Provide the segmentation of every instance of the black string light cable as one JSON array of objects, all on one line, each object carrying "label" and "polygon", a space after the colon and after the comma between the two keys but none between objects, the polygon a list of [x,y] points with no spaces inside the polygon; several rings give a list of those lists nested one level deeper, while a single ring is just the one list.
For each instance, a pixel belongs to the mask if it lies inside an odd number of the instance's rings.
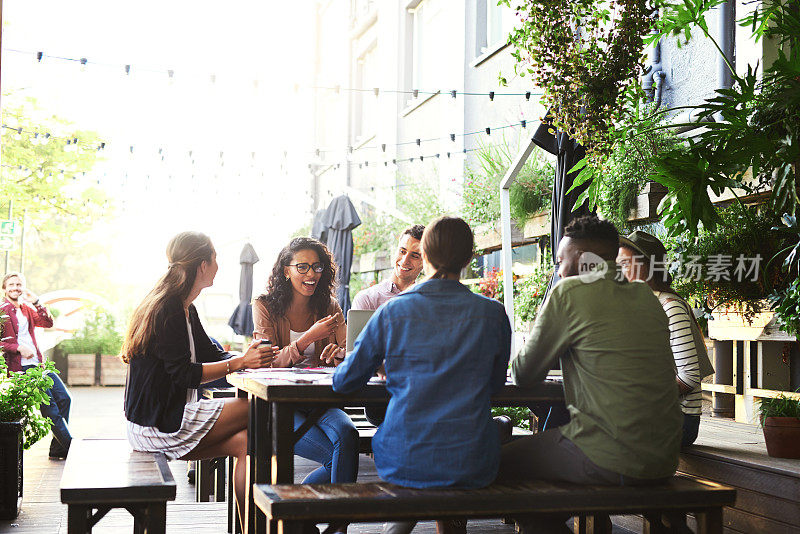
[{"label": "black string light cable", "polygon": [[[532,96],[541,96],[542,93],[529,91],[523,92],[504,92],[496,91],[480,92],[451,89],[436,89],[432,90],[410,89],[360,88],[333,86],[303,86],[296,83],[293,87],[296,92],[302,89],[333,91],[337,93],[344,92],[372,93],[377,97],[382,93],[411,95],[415,98],[421,95],[449,94],[454,100],[458,96],[473,96],[488,97],[491,102],[496,97],[524,97],[528,102]],[[78,58],[46,54],[42,51],[31,51],[5,47],[2,51],[34,56],[40,64],[45,59],[49,59],[77,63],[84,67],[91,65],[109,68],[122,72],[126,75],[130,75],[131,71],[158,74],[167,74],[169,80],[173,79],[176,71],[174,69],[143,67],[134,68],[132,64],[115,64],[92,61],[85,57]],[[216,74],[207,74],[207,78],[211,83],[215,83],[217,79]],[[257,88],[261,80],[251,78],[251,83]]]},{"label": "black string light cable", "polygon": [[355,151],[378,149],[385,153],[388,146],[399,147],[413,145],[421,146],[422,143],[445,140],[449,138],[450,142],[455,142],[457,138],[465,138],[470,136],[482,134],[489,135],[495,132],[510,128],[514,128],[518,127],[527,128],[528,120],[524,119],[516,122],[496,127],[486,127],[482,129],[469,132],[459,133],[451,133],[447,136],[428,138],[417,138],[412,141],[406,141],[393,144],[388,144],[384,143],[376,145],[371,145],[355,147],[350,146],[345,149],[316,149],[312,152],[318,156],[330,153],[346,151],[351,154]]},{"label": "black string light cable", "polygon": [[[72,145],[77,146],[79,143],[79,138],[74,136],[72,137],[63,137],[54,135],[49,132],[35,130],[29,133],[31,133],[33,139],[41,138],[48,141],[53,140],[66,141],[66,145]],[[22,127],[13,127],[2,123],[1,128],[17,132],[18,135],[22,135],[23,132],[27,133],[29,132]],[[81,146],[85,148],[92,148],[98,150],[103,150],[106,146],[106,142],[100,142],[96,147],[93,145],[89,145],[81,143]]]},{"label": "black string light cable", "polygon": [[[381,166],[388,167],[389,164],[396,165],[400,163],[411,163],[418,162],[422,163],[426,160],[430,161],[439,160],[445,157],[449,159],[459,155],[465,155],[471,152],[483,149],[494,148],[505,145],[497,144],[474,147],[469,149],[465,148],[459,150],[433,153],[427,155],[423,155],[404,158],[396,158],[381,160],[371,160],[365,161],[347,160],[339,162],[332,162],[324,164],[319,164],[315,166],[323,169],[319,174],[326,172],[332,168],[337,170],[343,165],[357,165],[360,169],[372,167],[378,168]],[[309,169],[312,171],[316,164],[309,164]]]}]

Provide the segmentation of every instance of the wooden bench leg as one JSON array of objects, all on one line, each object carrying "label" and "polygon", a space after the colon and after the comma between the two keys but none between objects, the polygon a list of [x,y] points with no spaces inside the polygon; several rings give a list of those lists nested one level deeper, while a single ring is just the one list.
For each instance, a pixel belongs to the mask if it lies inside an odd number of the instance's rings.
[{"label": "wooden bench leg", "polygon": [[697,534],[722,534],[723,530],[723,512],[721,507],[709,510],[705,510],[695,513],[695,515],[697,522]]},{"label": "wooden bench leg", "polygon": [[306,531],[304,523],[300,521],[285,521],[281,520],[277,522],[278,524],[278,534],[302,534]]},{"label": "wooden bench leg", "polygon": [[166,534],[166,502],[154,502],[143,504],[135,510],[128,508],[134,518],[134,534]]},{"label": "wooden bench leg", "polygon": [[227,471],[227,465],[228,457],[220,457],[212,460],[213,468],[213,490],[214,500],[217,502],[225,502],[226,499],[225,490]]},{"label": "wooden bench leg", "polygon": [[607,514],[594,514],[596,515],[580,516],[576,516],[574,519],[574,534],[611,534],[612,530],[612,526],[610,518]]},{"label": "wooden bench leg", "polygon": [[210,498],[212,481],[211,465],[211,461],[210,459],[196,461],[195,488],[196,486],[196,502],[209,502]]},{"label": "wooden bench leg", "polygon": [[68,534],[84,534],[92,532],[92,524],[91,520],[92,514],[92,510],[90,507],[78,505],[68,505]]}]

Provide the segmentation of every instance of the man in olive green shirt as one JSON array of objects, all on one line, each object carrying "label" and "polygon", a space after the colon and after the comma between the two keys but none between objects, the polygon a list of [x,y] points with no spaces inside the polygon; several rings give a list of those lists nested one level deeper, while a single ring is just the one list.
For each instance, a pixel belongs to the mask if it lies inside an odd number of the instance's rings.
[{"label": "man in olive green shirt", "polygon": [[565,398],[570,414],[570,422],[563,426],[514,441],[504,446],[500,474],[501,479],[540,479],[592,484],[627,485],[656,483],[673,475],[677,467],[682,425],[667,318],[658,300],[645,283],[629,283],[617,270],[618,233],[612,223],[590,216],[577,219],[567,227],[558,251],[559,273],[563,280],[556,285],[540,311],[527,342],[512,363],[512,375],[515,383],[522,386],[534,385],[544,379],[559,357],[563,371]]}]

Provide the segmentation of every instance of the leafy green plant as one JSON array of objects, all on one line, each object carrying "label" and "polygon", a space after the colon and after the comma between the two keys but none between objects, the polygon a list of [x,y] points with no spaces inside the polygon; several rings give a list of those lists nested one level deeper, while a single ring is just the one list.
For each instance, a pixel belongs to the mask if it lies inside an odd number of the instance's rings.
[{"label": "leafy green plant", "polygon": [[[475,152],[477,159],[477,165],[466,170],[462,198],[462,214],[471,226],[493,223],[500,218],[500,196],[499,192],[500,182],[510,166],[516,154],[507,143],[494,146],[481,145]],[[544,157],[541,151],[536,149],[524,164],[510,190],[511,215],[520,225],[533,215],[550,207],[551,203],[554,168]]]},{"label": "leafy green plant", "polygon": [[650,181],[659,157],[665,152],[679,145],[679,141],[669,129],[659,129],[665,122],[665,114],[656,114],[653,105],[643,105],[622,123],[615,128],[614,135],[619,136],[603,170],[595,169],[592,185],[596,188],[597,206],[603,217],[610,220],[621,230],[630,229],[629,217],[631,212],[637,205],[637,198],[643,187]]},{"label": "leafy green plant", "polygon": [[25,373],[8,371],[8,367],[4,357],[0,354],[0,421],[9,422],[22,421],[23,443],[23,448],[27,449],[50,432],[52,422],[41,415],[39,408],[42,403],[49,404],[50,400],[46,392],[53,384],[53,380],[46,374],[50,372],[58,372],[51,361],[46,361],[41,365],[28,369]]},{"label": "leafy green plant", "polygon": [[790,244],[770,259],[770,263],[779,259],[783,254],[787,254],[782,263],[782,267],[790,281],[786,287],[778,289],[770,295],[769,301],[776,315],[776,320],[781,330],[796,336],[800,335],[800,278],[797,277],[800,273],[800,228],[797,218],[785,213],[781,219],[783,226],[775,227],[772,230],[790,238]]},{"label": "leafy green plant", "polygon": [[[362,224],[353,231],[354,247],[354,255],[380,251],[394,251],[396,247],[401,232],[411,224],[388,214],[367,213],[362,216]],[[431,186],[425,183],[408,183],[403,180],[398,180],[396,191],[396,209],[410,218],[414,224],[426,224],[446,212],[437,195],[430,194]]]},{"label": "leafy green plant", "polygon": [[[644,37],[653,29],[652,4],[644,0],[545,0],[525,2],[516,6],[517,15],[523,22],[509,37],[516,63],[514,69],[518,76],[530,75],[534,86],[543,90],[542,103],[548,111],[553,125],[566,132],[586,148],[588,159],[594,168],[602,168],[604,160],[610,155],[613,144],[611,133],[614,127],[629,111],[625,102],[642,94],[639,76],[643,71]],[[501,0],[501,4],[511,6],[511,0]],[[501,83],[507,81],[501,76]]]},{"label": "leafy green plant", "polygon": [[758,400],[758,405],[759,421],[762,427],[765,423],[767,417],[789,417],[800,418],[800,400],[787,397],[783,394],[780,394],[773,398],[762,398]]},{"label": "leafy green plant", "polygon": [[776,315],[776,322],[781,330],[791,335],[800,336],[800,279],[794,278],[785,289],[775,291],[768,299]]},{"label": "leafy green plant", "polygon": [[[79,190],[72,186],[74,178],[92,169],[102,154],[98,149],[102,142],[96,133],[78,129],[66,121],[55,116],[50,116],[44,119],[33,118],[44,115],[33,98],[21,99],[12,94],[3,107],[3,124],[8,127],[2,129],[1,140],[3,165],[0,169],[0,196],[4,201],[13,200],[15,210],[20,213],[25,209],[30,224],[38,229],[53,229],[57,224],[67,225],[69,230],[78,230],[102,215],[108,216],[109,208],[105,194],[98,187],[89,187]],[[67,144],[67,140],[77,139],[78,143]]]},{"label": "leafy green plant", "polygon": [[[796,15],[797,3],[793,0],[765,0],[753,14],[741,20],[740,25],[752,27],[754,39],[768,38],[778,43],[777,58],[759,77],[752,66],[741,76],[731,67],[734,87],[717,91],[716,95],[694,109],[705,128],[698,136],[665,155],[653,178],[671,189],[664,203],[665,211],[664,222],[672,236],[687,232],[695,234],[701,224],[710,229],[719,221],[707,191],[720,194],[727,189],[739,188],[748,191],[771,187],[770,208],[776,213],[795,214],[799,200],[796,190],[800,184],[800,19]],[[683,7],[676,5],[668,16],[662,17],[658,33],[652,38],[670,34],[683,33],[688,36],[692,27],[699,27],[707,38],[719,48],[703,19],[704,11],[721,2],[717,0],[685,0]],[[754,181],[744,180],[748,173],[752,175]],[[730,68],[730,58],[724,57]]]},{"label": "leafy green plant", "polygon": [[83,327],[70,339],[61,342],[61,349],[68,354],[118,354],[122,344],[122,337],[117,328],[115,317],[108,311],[94,306],[85,312]]},{"label": "leafy green plant", "polygon": [[[684,235],[667,239],[666,246],[673,251],[673,257],[686,268],[690,263],[697,264],[699,268],[675,277],[674,287],[682,296],[699,298],[705,301],[708,309],[726,306],[741,308],[747,319],[764,310],[764,301],[776,288],[785,288],[790,279],[778,263],[767,261],[784,249],[789,241],[787,237],[771,230],[778,222],[778,218],[771,211],[733,204],[720,212],[720,223],[710,229],[702,229],[697,236]],[[740,256],[744,259],[754,258],[758,255],[757,273],[744,272],[741,281],[733,274]],[[729,279],[715,276],[712,271],[715,260],[719,266],[723,256],[729,258]],[[743,266],[749,271],[753,262],[744,262]]]},{"label": "leafy green plant", "polygon": [[492,407],[492,416],[496,417],[497,416],[505,415],[511,418],[514,427],[530,430],[531,411],[527,408],[521,407]]},{"label": "leafy green plant", "polygon": [[522,328],[523,323],[535,320],[537,314],[544,299],[545,293],[554,269],[550,256],[548,254],[543,256],[540,264],[536,266],[532,274],[528,276],[519,278],[515,283],[514,307],[518,330]]}]

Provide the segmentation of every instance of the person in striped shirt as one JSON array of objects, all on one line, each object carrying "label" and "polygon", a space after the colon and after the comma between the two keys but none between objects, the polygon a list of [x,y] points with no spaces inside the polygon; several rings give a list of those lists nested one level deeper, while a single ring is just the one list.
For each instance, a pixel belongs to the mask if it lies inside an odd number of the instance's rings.
[{"label": "person in striped shirt", "polygon": [[702,395],[699,357],[704,347],[696,347],[692,327],[695,320],[687,303],[670,288],[671,276],[668,271],[667,251],[659,239],[643,231],[636,231],[626,237],[621,236],[617,263],[621,265],[622,271],[630,282],[639,281],[647,283],[658,298],[668,318],[670,335],[670,344],[676,365],[676,380],[680,393],[680,404],[684,419],[681,445],[685,447],[692,444],[697,438],[700,421]]}]

